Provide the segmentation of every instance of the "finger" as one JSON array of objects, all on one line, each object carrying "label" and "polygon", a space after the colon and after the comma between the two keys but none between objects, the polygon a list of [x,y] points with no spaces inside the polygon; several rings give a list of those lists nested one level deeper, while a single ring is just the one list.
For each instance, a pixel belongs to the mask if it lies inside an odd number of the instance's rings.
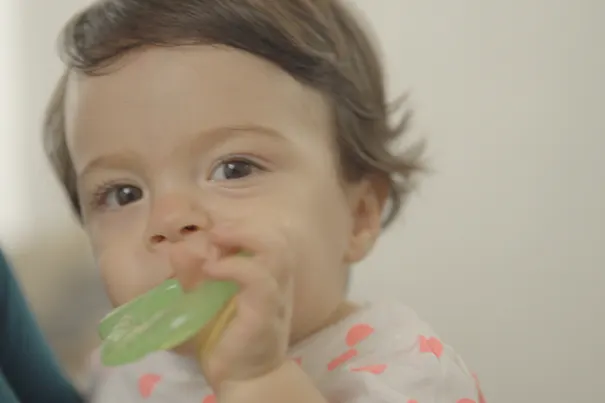
[{"label": "finger", "polygon": [[253,259],[257,261],[259,265],[272,274],[278,281],[280,285],[285,285],[289,280],[289,275],[295,260],[292,252],[294,249],[288,243],[286,238],[280,234],[271,235],[265,234],[260,235],[255,231],[248,229],[229,227],[218,228],[209,238],[220,250],[228,250],[240,252],[249,253],[248,259]]},{"label": "finger", "polygon": [[203,272],[210,277],[216,280],[235,281],[242,289],[273,281],[275,280],[269,271],[265,269],[259,264],[257,260],[252,257],[238,256],[227,257],[212,263],[209,263],[203,267]]},{"label": "finger", "polygon": [[282,303],[282,296],[284,292],[274,276],[268,271],[251,258],[235,256],[230,258],[224,259],[214,264],[209,264],[204,267],[204,272],[210,277],[216,280],[232,281],[236,283],[240,286],[240,292],[238,296],[239,302],[247,308],[261,309],[264,311],[275,308]]}]

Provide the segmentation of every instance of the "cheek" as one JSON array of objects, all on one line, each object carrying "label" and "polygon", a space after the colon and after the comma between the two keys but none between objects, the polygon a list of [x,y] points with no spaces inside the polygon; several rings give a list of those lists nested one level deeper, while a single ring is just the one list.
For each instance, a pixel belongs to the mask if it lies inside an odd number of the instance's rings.
[{"label": "cheek", "polygon": [[[319,301],[324,298],[331,298],[331,294],[341,292],[341,283],[345,282],[346,273],[345,266],[345,258],[347,249],[350,224],[348,218],[346,206],[339,203],[337,195],[332,194],[328,197],[322,199],[312,205],[308,216],[299,218],[298,229],[305,234],[299,246],[301,266],[295,274],[295,283],[298,297],[308,299],[312,295]],[[313,289],[313,293],[308,292]]]},{"label": "cheek", "polygon": [[348,270],[344,262],[348,243],[348,230],[350,226],[347,213],[347,207],[340,204],[338,196],[326,192],[326,198],[309,203],[308,214],[296,221],[298,230],[306,234],[302,241],[297,245],[299,262],[294,273],[294,299],[292,329],[292,333],[294,340],[304,336],[326,321],[342,302],[346,296],[346,286],[348,279]]},{"label": "cheek", "polygon": [[350,228],[350,216],[345,197],[338,185],[316,181],[300,181],[292,180],[272,187],[253,197],[233,199],[223,198],[207,199],[205,205],[213,223],[219,225],[229,222],[233,225],[245,227],[247,231],[267,240],[278,239],[288,244],[289,252],[295,254],[295,260],[303,266],[321,267],[342,265],[344,252],[348,242],[347,234]]},{"label": "cheek", "polygon": [[[317,189],[314,195],[307,194],[308,196],[306,210],[306,216],[301,224],[305,225],[310,236],[309,241],[313,243],[313,248],[323,252],[324,254],[332,256],[332,263],[342,264],[344,260],[344,254],[346,250],[351,229],[351,216],[348,204],[340,185],[328,183]],[[337,262],[333,260],[337,258]]]},{"label": "cheek", "polygon": [[137,209],[126,213],[106,214],[90,217],[86,224],[87,233],[90,240],[94,255],[105,285],[107,294],[114,306],[122,305],[152,288],[163,280],[162,271],[157,262],[151,259],[144,249],[144,243],[142,237],[144,229],[144,209]]},{"label": "cheek", "polygon": [[110,247],[125,240],[137,240],[142,242],[149,216],[149,209],[148,204],[143,202],[124,211],[95,213],[87,216],[86,228],[88,235],[92,242],[94,248],[105,248]]},{"label": "cheek", "polygon": [[113,242],[104,242],[93,246],[96,260],[103,279],[108,297],[114,306],[119,306],[142,294],[161,283],[166,277],[156,261],[146,258],[144,254],[138,252],[137,246],[117,239]]},{"label": "cheek", "polygon": [[[265,214],[271,216],[271,225],[265,227],[282,232],[282,237],[285,237],[297,263],[295,275],[297,286],[308,287],[306,291],[320,287],[334,285],[341,273],[348,243],[348,236],[351,226],[350,216],[346,200],[340,189],[328,183],[317,182],[313,185],[293,189],[276,205]],[[258,228],[262,228],[261,222]]]}]

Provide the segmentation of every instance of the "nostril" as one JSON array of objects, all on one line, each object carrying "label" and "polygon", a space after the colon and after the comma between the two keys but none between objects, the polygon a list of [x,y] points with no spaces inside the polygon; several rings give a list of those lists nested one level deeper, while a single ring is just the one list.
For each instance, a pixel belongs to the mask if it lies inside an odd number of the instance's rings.
[{"label": "nostril", "polygon": [[166,237],[162,235],[155,235],[150,238],[152,244],[158,244],[166,240]]},{"label": "nostril", "polygon": [[182,226],[178,232],[175,231],[178,227],[171,231],[165,232],[166,236],[160,233],[150,236],[149,241],[151,245],[157,245],[167,241],[171,243],[180,241],[187,235],[196,233],[200,231],[200,227],[196,225],[185,225],[187,226]]},{"label": "nostril", "polygon": [[181,231],[183,234],[187,234],[192,233],[199,231],[199,227],[196,225],[186,225],[188,226],[184,226]]}]

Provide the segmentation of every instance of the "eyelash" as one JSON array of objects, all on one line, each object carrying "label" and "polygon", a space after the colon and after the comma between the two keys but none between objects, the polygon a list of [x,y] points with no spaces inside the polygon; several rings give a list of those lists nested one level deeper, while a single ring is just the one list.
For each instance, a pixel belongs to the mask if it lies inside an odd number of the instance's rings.
[{"label": "eyelash", "polygon": [[[105,207],[107,198],[111,192],[116,190],[117,187],[128,186],[139,187],[124,180],[109,180],[99,185],[93,192],[90,204],[93,209],[97,209]],[[267,172],[268,170],[265,166],[251,158],[242,156],[230,156],[220,160],[211,167],[210,174],[211,176],[221,165],[231,163],[242,163],[249,164],[252,168],[261,172]]]},{"label": "eyelash", "polygon": [[254,169],[261,172],[267,172],[268,170],[264,165],[260,163],[256,160],[250,157],[243,156],[237,155],[232,155],[221,159],[211,167],[210,172],[210,176],[222,165],[230,163],[243,163],[248,164]]},{"label": "eyelash", "polygon": [[111,180],[103,183],[98,186],[93,193],[90,204],[93,209],[97,209],[105,207],[107,198],[111,192],[117,190],[115,189],[121,186],[134,186],[125,181]]}]

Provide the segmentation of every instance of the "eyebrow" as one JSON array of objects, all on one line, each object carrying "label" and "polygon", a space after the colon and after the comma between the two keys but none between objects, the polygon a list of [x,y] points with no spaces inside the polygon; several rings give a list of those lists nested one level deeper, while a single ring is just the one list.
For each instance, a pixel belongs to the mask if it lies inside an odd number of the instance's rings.
[{"label": "eyebrow", "polygon": [[[255,134],[259,134],[276,139],[283,139],[286,137],[279,131],[267,126],[251,124],[223,126],[202,131],[196,137],[193,144],[188,148],[193,151],[225,141],[234,135],[246,133]],[[81,178],[85,177],[95,170],[100,168],[107,169],[126,169],[135,167],[140,157],[137,152],[131,150],[127,150],[118,154],[102,155],[91,160],[85,166],[77,175]]]},{"label": "eyebrow", "polygon": [[218,137],[222,138],[227,135],[233,134],[246,133],[251,133],[264,135],[269,137],[278,138],[284,138],[284,135],[279,131],[273,128],[267,126],[250,124],[243,124],[239,125],[233,125],[220,127],[203,131],[199,135],[201,139],[212,137]]},{"label": "eyebrow", "polygon": [[252,124],[242,124],[238,125],[232,125],[209,129],[199,132],[188,149],[195,154],[200,150],[218,146],[222,143],[226,142],[230,139],[247,134],[256,135],[261,135],[265,137],[277,140],[285,140],[285,136],[279,131],[273,128],[267,126]]},{"label": "eyebrow", "polygon": [[93,171],[100,168],[109,169],[124,169],[135,166],[139,157],[138,154],[133,151],[125,151],[118,154],[102,155],[93,159],[88,163],[85,166],[77,175],[79,177],[84,177],[88,175]]}]

